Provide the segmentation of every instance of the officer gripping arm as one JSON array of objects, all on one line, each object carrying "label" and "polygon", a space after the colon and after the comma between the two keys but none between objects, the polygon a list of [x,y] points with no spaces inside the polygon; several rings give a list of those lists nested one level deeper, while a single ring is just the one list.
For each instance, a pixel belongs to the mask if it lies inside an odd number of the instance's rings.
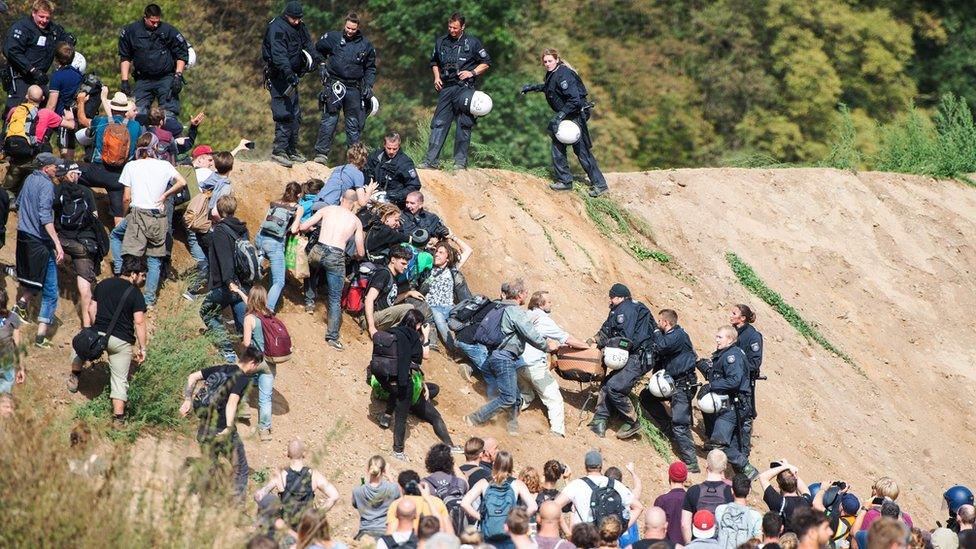
[{"label": "officer gripping arm", "polygon": [[683,329],[676,327],[665,333],[659,330],[654,332],[652,340],[661,359],[666,362],[665,369],[666,373],[674,379],[680,378],[693,371],[695,357],[693,351],[689,354],[690,348],[690,343]]}]

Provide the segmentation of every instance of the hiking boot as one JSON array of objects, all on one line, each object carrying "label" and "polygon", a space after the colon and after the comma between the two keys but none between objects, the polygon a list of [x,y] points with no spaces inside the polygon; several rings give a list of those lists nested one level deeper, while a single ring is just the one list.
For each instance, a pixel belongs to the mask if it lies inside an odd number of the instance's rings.
[{"label": "hiking boot", "polygon": [[607,429],[607,425],[605,420],[600,420],[594,419],[588,424],[588,428],[595,434],[600,438],[604,438]]},{"label": "hiking boot", "polygon": [[697,460],[690,462],[691,463],[686,462],[686,466],[689,473],[699,474],[701,471],[699,466],[697,462]]},{"label": "hiking boot", "polygon": [[554,182],[549,185],[549,189],[556,191],[570,191],[573,189],[573,185],[570,183],[564,183]]},{"label": "hiking boot", "polygon": [[750,481],[754,481],[759,475],[759,471],[751,464],[747,463],[742,469],[741,473],[749,478]]},{"label": "hiking boot", "polygon": [[284,153],[271,153],[270,160],[284,167],[289,168],[293,166],[293,163],[289,157]]},{"label": "hiking boot", "polygon": [[67,378],[66,382],[66,386],[67,390],[71,393],[77,393],[79,385],[79,373],[71,372]]},{"label": "hiking boot", "polygon": [[405,453],[401,451],[397,452],[398,451],[393,451],[392,456],[397,460],[406,462],[409,460],[408,459]]},{"label": "hiking boot", "polygon": [[326,341],[329,346],[339,351],[343,351],[344,350],[344,346],[336,339],[330,339],[326,338]]},{"label": "hiking boot", "polygon": [[381,428],[385,429],[389,428],[392,420],[392,416],[387,413],[383,413],[379,418],[378,423]]},{"label": "hiking boot", "polygon": [[607,187],[601,188],[592,188],[588,193],[589,197],[596,198],[609,191]]},{"label": "hiking boot", "polygon": [[23,323],[30,323],[27,318],[28,314],[25,306],[18,303],[11,308],[11,312],[12,312],[18,315]]},{"label": "hiking boot", "polygon": [[52,344],[50,339],[42,336],[35,339],[34,346],[38,348],[45,349],[52,349]]},{"label": "hiking boot", "polygon": [[313,161],[322,165],[327,166],[328,166],[328,158],[326,155],[318,154],[314,157]]},{"label": "hiking boot", "polygon": [[416,167],[419,169],[435,169],[433,170],[439,169],[439,165],[435,164],[430,164],[425,161],[423,162]]},{"label": "hiking boot", "polygon": [[266,429],[261,428],[263,429],[259,429],[259,440],[263,442],[267,442],[272,440],[272,437],[270,428]]},{"label": "hiking boot", "polygon": [[634,436],[640,433],[641,428],[638,423],[625,422],[618,430],[616,436],[618,439],[623,440]]}]

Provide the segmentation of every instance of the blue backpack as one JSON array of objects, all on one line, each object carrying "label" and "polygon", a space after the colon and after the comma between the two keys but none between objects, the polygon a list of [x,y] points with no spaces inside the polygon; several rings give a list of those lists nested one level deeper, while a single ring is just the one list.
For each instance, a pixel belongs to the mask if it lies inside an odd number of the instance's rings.
[{"label": "blue backpack", "polygon": [[510,511],[515,507],[517,500],[517,495],[512,486],[514,479],[510,478],[500,485],[490,484],[482,496],[480,512],[481,517],[480,529],[485,541],[496,541],[506,539],[510,537],[505,531],[505,524]]},{"label": "blue backpack", "polygon": [[505,334],[502,330],[502,320],[505,309],[509,306],[508,304],[496,303],[493,309],[485,316],[476,329],[474,336],[474,342],[483,345],[490,351],[498,349],[510,334]]}]

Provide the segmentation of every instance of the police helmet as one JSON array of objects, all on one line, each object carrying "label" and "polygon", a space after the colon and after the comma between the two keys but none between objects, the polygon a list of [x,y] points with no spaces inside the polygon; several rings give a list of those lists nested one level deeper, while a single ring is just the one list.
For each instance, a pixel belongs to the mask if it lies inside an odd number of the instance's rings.
[{"label": "police helmet", "polygon": [[374,116],[378,113],[380,106],[378,99],[374,96],[370,97],[371,109],[367,116]]},{"label": "police helmet", "polygon": [[676,389],[674,380],[671,376],[667,374],[665,370],[659,370],[650,377],[648,388],[649,392],[654,396],[660,398],[669,398],[674,394]]},{"label": "police helmet", "polygon": [[555,136],[560,143],[571,145],[579,141],[581,134],[581,130],[578,124],[570,120],[562,120],[559,124]]},{"label": "police helmet", "polygon": [[701,396],[698,400],[698,406],[702,413],[709,414],[715,414],[727,408],[728,406],[729,396],[710,392]]},{"label": "police helmet", "polygon": [[384,203],[389,202],[386,191],[379,190],[373,193],[371,197],[371,201],[379,203]]},{"label": "police helmet", "polygon": [[603,361],[607,368],[611,370],[619,370],[625,366],[629,358],[629,352],[624,349],[613,347],[605,347],[603,351]]},{"label": "police helmet", "polygon": [[82,128],[76,132],[75,136],[78,143],[83,146],[89,146],[92,142],[92,137],[88,133],[88,128]]},{"label": "police helmet", "polygon": [[811,498],[814,498],[820,490],[821,488],[821,483],[817,482],[809,485],[808,486],[809,493]]},{"label": "police helmet", "polygon": [[455,106],[462,112],[467,112],[474,116],[478,117],[487,115],[492,110],[492,100],[486,93],[468,88],[463,91],[458,95]]},{"label": "police helmet", "polygon": [[968,488],[961,485],[955,485],[946,490],[943,495],[945,501],[951,514],[955,514],[962,505],[972,505],[974,502],[974,493]]},{"label": "police helmet", "polygon": [[311,72],[315,66],[312,55],[306,50],[302,49],[302,53],[304,57],[305,64],[303,73]]},{"label": "police helmet", "polygon": [[188,60],[185,65],[185,69],[192,68],[196,63],[196,54],[194,49],[191,45],[188,48]]},{"label": "police helmet", "polygon": [[85,57],[79,52],[75,50],[74,57],[69,65],[77,69],[80,73],[84,74],[86,70],[87,66],[87,62]]}]

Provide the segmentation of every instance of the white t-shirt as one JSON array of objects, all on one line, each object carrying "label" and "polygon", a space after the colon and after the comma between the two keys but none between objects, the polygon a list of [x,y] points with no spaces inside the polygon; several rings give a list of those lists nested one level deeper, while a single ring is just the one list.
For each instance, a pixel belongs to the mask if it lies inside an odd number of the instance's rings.
[{"label": "white t-shirt", "polygon": [[159,208],[160,197],[164,194],[170,181],[179,175],[174,166],[166,161],[157,159],[148,158],[128,162],[124,167],[118,180],[123,186],[130,187],[131,191],[130,207],[145,209],[155,209]]},{"label": "white t-shirt", "polygon": [[[545,338],[557,340],[561,344],[565,344],[570,335],[567,332],[558,326],[552,318],[544,310],[536,308],[526,312],[526,317],[533,325],[536,331]],[[526,345],[523,353],[522,358],[527,365],[532,365],[538,363],[544,363],[547,357],[546,353],[530,345]]]},{"label": "white t-shirt", "polygon": [[[569,496],[574,508],[571,514],[571,526],[583,522],[592,522],[593,518],[590,508],[592,490],[581,477],[572,481],[563,489],[562,494]],[[614,489],[618,492],[626,512],[633,500],[632,491],[621,482],[614,481]],[[597,487],[606,487],[609,480],[606,476],[600,474],[586,475]]]}]

